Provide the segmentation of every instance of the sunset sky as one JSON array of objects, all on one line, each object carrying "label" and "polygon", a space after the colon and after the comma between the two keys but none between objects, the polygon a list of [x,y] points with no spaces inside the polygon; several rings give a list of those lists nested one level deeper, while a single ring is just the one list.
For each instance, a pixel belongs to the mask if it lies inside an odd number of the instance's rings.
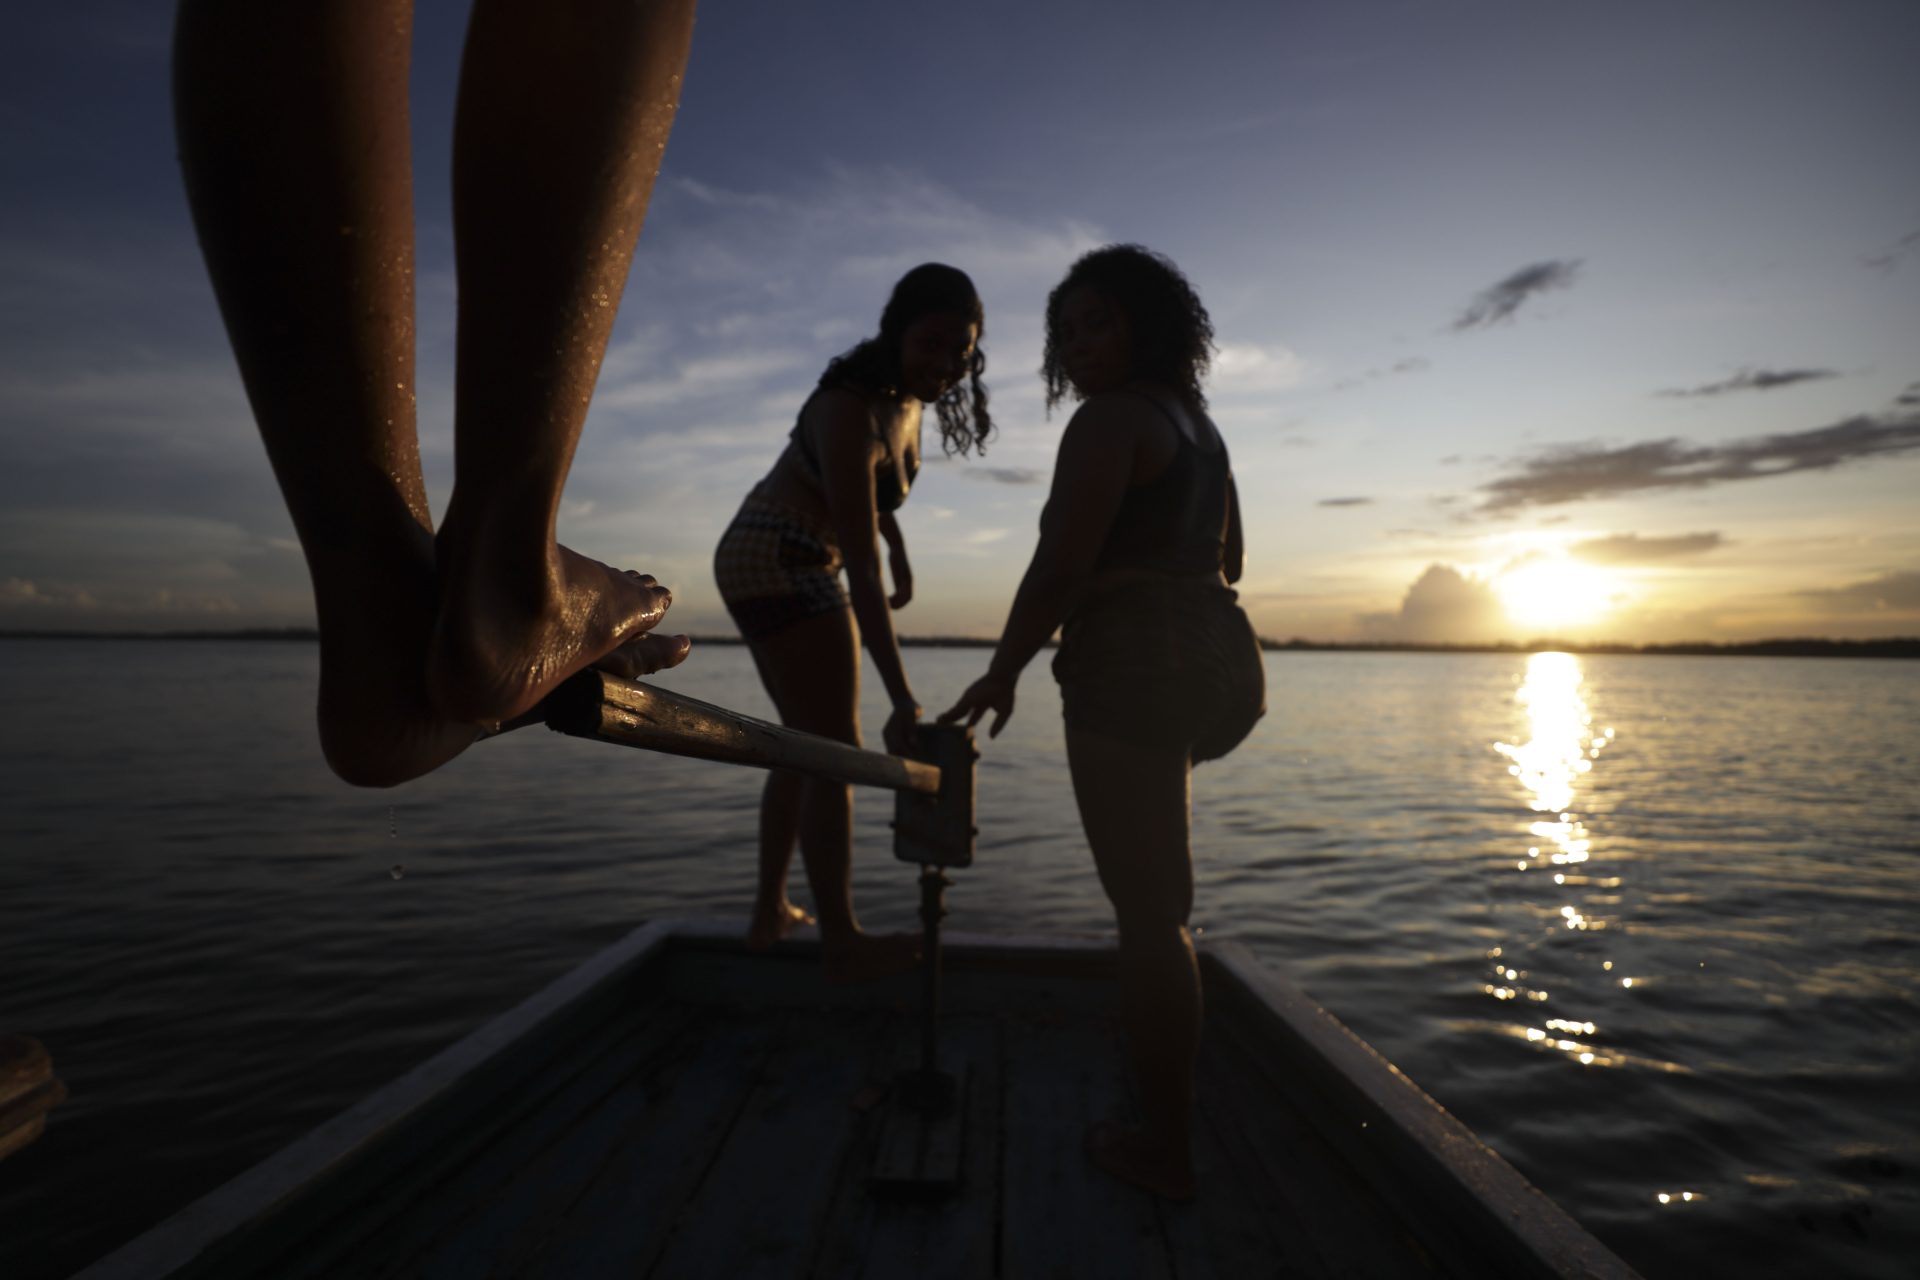
[{"label": "sunset sky", "polygon": [[[1045,416],[1037,371],[1043,298],[1077,254],[1108,241],[1141,241],[1178,261],[1211,309],[1221,345],[1210,392],[1239,475],[1250,560],[1242,596],[1263,635],[1327,640],[1678,639],[1920,635],[1920,9],[1907,0],[1701,3],[885,3],[708,6],[699,20],[680,114],[571,483],[562,539],[675,587],[674,630],[731,631],[711,581],[710,550],[741,497],[770,464],[823,363],[873,328],[891,281],[928,258],[965,268],[984,292],[996,438],[985,460],[929,465],[901,517],[919,577],[907,634],[995,634],[1031,546],[1066,411]],[[0,627],[193,628],[310,623],[309,588],[192,240],[174,157],[166,89],[170,6],[132,0],[47,6],[9,19],[12,53],[0,100]],[[414,47],[422,435],[436,510],[450,483],[453,296],[447,169],[463,4],[421,4]]]}]

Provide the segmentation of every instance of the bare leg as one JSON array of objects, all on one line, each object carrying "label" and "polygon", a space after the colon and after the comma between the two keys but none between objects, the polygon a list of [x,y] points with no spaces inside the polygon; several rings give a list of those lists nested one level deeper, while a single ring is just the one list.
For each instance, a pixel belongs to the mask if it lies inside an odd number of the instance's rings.
[{"label": "bare leg", "polygon": [[792,853],[798,836],[800,815],[805,797],[805,776],[783,770],[770,771],[764,785],[760,812],[758,878],[755,901],[747,937],[749,949],[762,951],[788,935],[797,926],[816,923],[814,917],[787,896],[787,882]]},{"label": "bare leg", "polygon": [[414,429],[412,239],[407,80],[411,6],[257,4],[188,0],[179,7],[174,75],[178,143],[196,228],[256,419],[307,559],[321,634],[320,739],[329,763],[342,778],[362,785],[390,785],[435,768],[474,741],[477,730],[432,708],[421,679],[436,596],[432,536]]},{"label": "bare leg", "polygon": [[[413,249],[407,87],[411,5],[259,5],[246,0],[183,0],[176,30],[174,91],[179,146],[188,195],[208,267],[260,431],[307,558],[322,638],[318,719],[323,752],[341,778],[362,785],[389,786],[430,771],[469,745],[497,705],[529,706],[551,684],[656,622],[667,597],[648,580],[595,567],[553,546],[550,522],[539,556],[600,590],[572,591],[537,643],[498,644],[499,622],[487,634],[508,678],[467,669],[465,679],[496,691],[502,683],[534,696],[429,698],[426,674],[445,582],[439,573],[415,435],[413,369]],[[610,656],[626,674],[658,669],[685,658],[685,639],[645,636]],[[678,42],[660,57],[683,60],[692,4],[684,2],[662,19]]]},{"label": "bare leg", "polygon": [[1193,1081],[1201,1027],[1201,990],[1188,924],[1193,892],[1189,844],[1190,766],[1184,754],[1141,747],[1068,727],[1066,739],[1076,798],[1103,887],[1114,907],[1118,929],[1123,1033],[1141,1094],[1145,1124],[1139,1131],[1108,1129],[1089,1136],[1089,1150],[1108,1172],[1170,1199],[1190,1198],[1194,1181],[1191,1148]]},{"label": "bare leg", "polygon": [[[759,894],[754,913],[755,932],[765,919],[776,919],[786,901],[785,886],[796,831],[820,927],[824,960],[830,975],[842,979],[877,977],[911,967],[918,953],[914,935],[877,938],[860,930],[851,895],[852,788],[832,781],[794,777],[793,783],[777,783],[777,774],[763,796],[762,833]],[[848,609],[802,621],[752,645],[757,665],[785,725],[858,745],[859,638]]]},{"label": "bare leg", "polygon": [[426,671],[435,703],[451,717],[486,722],[517,716],[566,677],[658,623],[672,597],[649,579],[621,573],[558,546],[554,536],[561,495],[678,102],[694,11],[693,0],[591,0],[557,7],[518,0],[478,0],[470,20],[456,125],[454,194],[459,305],[455,489],[438,541],[439,609]]}]

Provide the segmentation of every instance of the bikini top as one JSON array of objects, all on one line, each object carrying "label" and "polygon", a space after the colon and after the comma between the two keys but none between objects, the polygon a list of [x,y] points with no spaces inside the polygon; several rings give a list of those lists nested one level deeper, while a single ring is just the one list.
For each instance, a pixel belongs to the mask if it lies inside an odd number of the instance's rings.
[{"label": "bikini top", "polygon": [[1207,450],[1189,438],[1176,418],[1155,397],[1139,392],[1173,425],[1179,443],[1175,456],[1156,478],[1125,493],[1096,563],[1096,571],[1118,568],[1145,568],[1173,574],[1211,574],[1223,567],[1229,508],[1230,461],[1223,441],[1218,449]]},{"label": "bikini top", "polygon": [[[875,464],[875,505],[878,512],[889,513],[897,510],[903,503],[919,470],[918,457],[908,458],[896,455],[889,445]],[[815,484],[824,490],[824,482],[812,439],[804,429],[804,416],[814,397],[809,396],[790,435]]]}]

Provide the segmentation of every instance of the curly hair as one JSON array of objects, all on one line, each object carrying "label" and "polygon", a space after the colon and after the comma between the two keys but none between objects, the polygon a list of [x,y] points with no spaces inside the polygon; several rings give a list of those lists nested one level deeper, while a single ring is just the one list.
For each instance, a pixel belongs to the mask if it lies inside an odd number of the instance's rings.
[{"label": "curly hair", "polygon": [[[897,393],[900,372],[900,351],[905,330],[925,314],[956,313],[977,327],[981,339],[985,336],[984,307],[971,280],[964,272],[945,264],[927,263],[913,268],[896,284],[881,317],[879,333],[830,361],[817,386]],[[935,402],[943,448],[946,455],[976,453],[982,457],[994,427],[988,411],[988,392],[982,380],[986,366],[986,355],[977,342],[968,364],[968,377]]]},{"label": "curly hair", "polygon": [[1212,321],[1189,281],[1169,258],[1136,244],[1116,244],[1094,250],[1080,257],[1048,296],[1042,374],[1049,414],[1070,392],[1079,397],[1065,371],[1057,332],[1064,299],[1082,285],[1102,295],[1126,316],[1131,337],[1134,376],[1168,384],[1202,410],[1207,404],[1201,385],[1209,369],[1215,345]]}]

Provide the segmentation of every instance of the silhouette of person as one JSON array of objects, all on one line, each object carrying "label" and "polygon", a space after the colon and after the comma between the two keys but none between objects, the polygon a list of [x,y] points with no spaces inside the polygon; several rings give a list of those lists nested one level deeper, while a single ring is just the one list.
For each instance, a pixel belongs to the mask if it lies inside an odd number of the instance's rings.
[{"label": "silhouette of person", "polygon": [[[716,548],[716,582],[784,724],[858,745],[859,650],[863,636],[894,707],[882,733],[889,752],[906,753],[920,710],[910,686],[889,612],[908,604],[913,577],[894,511],[903,503],[920,466],[922,405],[934,404],[945,453],[982,451],[992,428],[982,381],[984,310],[970,278],[949,265],[923,264],[898,281],[881,317],[879,332],[828,364],[771,471],[751,491]],[[873,939],[859,930],[850,895],[851,789],[845,784],[776,770],[766,780],[761,805],[758,891],[748,934],[749,945],[764,949],[811,917],[787,898],[787,874],[797,836],[819,919],[823,958],[830,972],[852,977],[885,971],[911,961],[916,938]],[[885,542],[895,591],[886,595],[879,567],[878,543]]]},{"label": "silhouette of person", "polygon": [[321,639],[318,733],[329,766],[353,784],[389,786],[434,770],[491,727],[525,712],[564,678],[593,663],[633,676],[682,661],[687,638],[647,635],[669,608],[671,593],[649,576],[606,567],[555,542],[559,501],[675,112],[693,23],[694,0],[588,0],[568,5],[476,0],[469,23],[458,92],[452,173],[458,300],[454,492],[437,533],[428,511],[415,428],[412,185],[407,104],[412,4],[266,4],[245,0],[183,0],[174,35],[174,95],[178,146],[195,226],[247,393],[311,572]]},{"label": "silhouette of person", "polygon": [[1088,1153],[1109,1173],[1170,1199],[1191,1198],[1194,1182],[1191,1142],[1193,1079],[1201,1025],[1201,993],[1188,922],[1194,892],[1189,844],[1191,766],[1230,752],[1264,712],[1264,675],[1256,637],[1229,584],[1240,579],[1244,556],[1237,496],[1224,440],[1207,415],[1201,384],[1211,357],[1213,325],[1189,283],[1168,259],[1134,245],[1115,245],[1082,256],[1048,298],[1043,371],[1050,409],[1070,391],[1081,402],[1063,435],[1037,549],[1020,585],[989,669],[940,720],[994,718],[989,733],[996,736],[1013,712],[1018,675],[1064,621],[1053,669],[1061,688],[1069,766],[1086,836],[1118,926],[1124,1036],[1143,1100],[1144,1125],[1097,1124],[1086,1135]]}]

